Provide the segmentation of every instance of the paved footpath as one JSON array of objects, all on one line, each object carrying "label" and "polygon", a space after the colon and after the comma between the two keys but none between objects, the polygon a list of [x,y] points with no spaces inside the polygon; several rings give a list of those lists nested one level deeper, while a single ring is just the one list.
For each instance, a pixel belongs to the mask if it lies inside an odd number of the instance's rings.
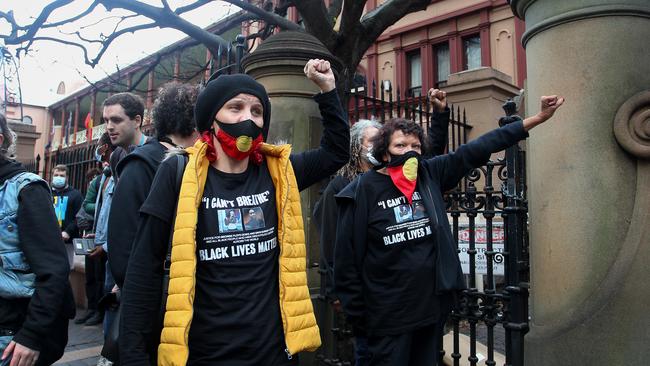
[{"label": "paved footpath", "polygon": [[[55,365],[77,366],[95,366],[99,358],[103,343],[102,325],[88,326],[74,324],[74,320],[70,320],[69,325],[69,341],[64,354],[60,360],[55,363]],[[77,316],[84,314],[86,310],[78,309]]]}]

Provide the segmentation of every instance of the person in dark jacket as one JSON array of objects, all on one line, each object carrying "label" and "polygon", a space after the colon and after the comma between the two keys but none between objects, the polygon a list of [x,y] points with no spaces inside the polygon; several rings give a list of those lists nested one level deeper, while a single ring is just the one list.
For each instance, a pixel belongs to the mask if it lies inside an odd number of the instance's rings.
[{"label": "person in dark jacket", "polygon": [[24,167],[11,159],[11,148],[14,144],[15,135],[9,130],[4,115],[0,114],[0,261],[0,338],[1,365],[50,365],[62,356],[68,338],[68,320],[74,317],[75,307],[68,278],[69,267],[59,225],[53,207],[49,188],[46,182],[36,175],[26,171]]},{"label": "person in dark jacket", "polygon": [[[84,324],[88,326],[96,325],[102,323],[104,316],[104,310],[98,307],[98,303],[105,293],[104,284],[106,277],[106,255],[101,245],[96,245],[94,250],[84,257],[85,267],[85,286],[87,302],[87,312],[82,316],[75,319],[75,324]],[[92,227],[87,229],[93,231],[97,230],[97,219],[99,211],[95,209],[101,209],[101,205],[107,185],[106,173],[110,170],[108,163],[109,158],[114,148],[110,140],[109,134],[106,132],[100,136],[97,147],[95,151],[95,160],[103,166],[103,171],[90,182],[82,207],[89,215],[93,216]],[[88,233],[84,238],[93,238],[95,233]]]},{"label": "person in dark jacket", "polygon": [[[329,62],[322,60],[309,60],[304,74],[322,90],[314,98],[322,114],[323,134],[319,148],[292,154],[289,145],[276,146],[264,143],[270,127],[271,105],[265,88],[248,75],[222,75],[209,82],[198,98],[195,110],[198,128],[202,133],[202,139],[188,150],[189,156],[182,182],[177,177],[177,159],[168,159],[161,164],[148,197],[140,211],[142,219],[126,277],[120,345],[122,366],[151,363],[201,365],[297,365],[299,351],[315,349],[321,344],[307,285],[304,236],[299,192],[337,171],[348,160],[349,132],[345,113],[338,96]],[[171,232],[175,225],[165,326],[162,332],[153,326],[161,306],[163,268]],[[156,354],[146,348],[146,339],[154,337],[161,343]],[[195,280],[193,285],[171,286],[185,280],[174,276],[183,273]],[[178,254],[185,246],[182,240],[193,241],[196,249],[187,250],[181,259]],[[176,298],[188,299],[177,312],[172,307]],[[257,223],[251,228],[244,219],[251,220],[251,209]],[[184,328],[186,337],[172,337]],[[174,218],[177,200],[179,215]]]},{"label": "person in dark jacket", "polygon": [[80,192],[76,189],[70,186],[67,181],[67,175],[68,169],[66,165],[57,165],[53,168],[52,175],[53,175],[51,184],[53,203],[57,219],[61,229],[61,236],[66,244],[71,244],[73,238],[79,237],[79,230],[76,223],[76,215],[82,204],[83,198]]},{"label": "person in dark jacket", "polygon": [[171,149],[180,148],[191,146],[198,137],[193,111],[198,91],[196,86],[174,82],[163,85],[159,92],[152,109],[152,116],[156,133],[156,137],[148,139],[146,143],[136,149],[119,162],[116,169],[117,181],[108,222],[109,264],[113,278],[118,287],[122,287],[124,282],[128,263],[139,220],[139,210],[148,195],[155,173],[166,152]]},{"label": "person in dark jacket", "polygon": [[[438,344],[446,317],[451,308],[453,291],[464,288],[461,268],[449,227],[442,193],[456,186],[470,170],[485,164],[493,153],[504,149],[527,137],[529,129],[549,119],[565,100],[556,96],[542,97],[541,112],[523,121],[512,123],[488,133],[460,147],[453,153],[426,159],[421,159],[423,130],[413,121],[398,118],[387,121],[373,141],[373,156],[387,166],[364,173],[336,196],[339,205],[334,266],[334,290],[341,302],[346,316],[354,325],[367,333],[372,365],[437,365]],[[433,100],[438,111],[446,109],[446,98],[442,94]],[[427,214],[422,218],[421,206]]]},{"label": "person in dark jacket", "polygon": [[51,189],[51,194],[55,212],[60,227],[62,239],[64,241],[69,263],[70,269],[73,269],[74,259],[74,250],[72,244],[73,239],[79,237],[79,229],[77,225],[76,215],[82,204],[83,198],[80,192],[69,185],[67,181],[67,174],[68,170],[66,165],[59,164],[53,168],[52,172]]},{"label": "person in dark jacket", "polygon": [[[375,121],[367,120],[359,120],[350,128],[350,161],[341,169],[324,190],[321,198],[315,206],[313,216],[319,230],[321,259],[319,265],[326,273],[325,279],[320,283],[324,288],[326,297],[337,313],[342,311],[340,302],[333,291],[333,261],[336,232],[337,208],[335,197],[340,191],[358,176],[380,164],[372,155],[372,140],[379,131],[382,125]],[[448,137],[448,119],[444,112],[434,110],[428,128],[428,143],[426,155],[431,157],[445,153]],[[354,329],[355,339],[355,366],[361,366],[366,365],[370,358],[367,349],[367,340],[361,329]],[[432,88],[428,93],[430,99],[443,92]]]}]

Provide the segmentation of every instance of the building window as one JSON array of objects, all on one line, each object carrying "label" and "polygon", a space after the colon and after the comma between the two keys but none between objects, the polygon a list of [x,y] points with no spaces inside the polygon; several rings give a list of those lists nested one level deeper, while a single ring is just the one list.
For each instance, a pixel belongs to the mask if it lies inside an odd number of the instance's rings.
[{"label": "building window", "polygon": [[436,69],[434,86],[439,87],[440,82],[446,82],[450,73],[450,54],[449,43],[448,42],[440,44],[434,46],[434,59]]},{"label": "building window", "polygon": [[420,49],[413,51],[406,54],[407,63],[408,67],[408,78],[409,82],[407,92],[407,96],[411,97],[414,96],[421,96],[422,83],[422,79],[421,58]]},{"label": "building window", "polygon": [[475,35],[469,37],[463,38],[463,70],[469,70],[481,67],[481,54],[480,35]]}]

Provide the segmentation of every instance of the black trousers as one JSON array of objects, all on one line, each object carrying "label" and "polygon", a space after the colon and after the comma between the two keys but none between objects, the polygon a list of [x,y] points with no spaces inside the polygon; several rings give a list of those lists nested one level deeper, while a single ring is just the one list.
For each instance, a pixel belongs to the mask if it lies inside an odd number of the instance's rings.
[{"label": "black trousers", "polygon": [[85,257],[85,283],[86,295],[88,302],[88,310],[97,310],[97,306],[98,302],[102,297],[104,293],[104,289],[106,258],[106,256],[103,252],[102,255],[97,257],[92,258],[88,256]]},{"label": "black trousers", "polygon": [[410,332],[396,335],[373,337],[375,336],[368,337],[368,348],[371,355],[370,366],[436,366],[439,356],[439,349],[442,338],[444,327],[444,320],[440,322],[414,330]]}]

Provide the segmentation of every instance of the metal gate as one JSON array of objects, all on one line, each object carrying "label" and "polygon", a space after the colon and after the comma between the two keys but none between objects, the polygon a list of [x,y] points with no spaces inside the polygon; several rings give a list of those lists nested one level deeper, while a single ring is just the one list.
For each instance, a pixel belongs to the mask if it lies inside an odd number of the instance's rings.
[{"label": "metal gate", "polygon": [[[447,322],[447,347],[440,350],[440,357],[446,359],[446,364],[459,365],[466,359],[470,365],[497,365],[499,359],[503,360],[499,364],[517,366],[523,365],[523,341],[528,329],[528,284],[529,276],[525,166],[525,152],[517,145],[506,150],[504,158],[493,161],[469,173],[456,188],[444,194],[451,227],[464,270],[467,288],[458,294],[453,311]],[[393,101],[390,85],[383,85],[378,94],[374,81],[370,89],[365,86],[353,89],[348,96],[350,121],[373,117],[382,122],[394,116],[413,119],[425,128],[431,123],[431,108],[426,97],[401,97],[399,89]],[[354,365],[351,329],[341,314],[334,312],[324,296],[325,274],[321,270],[321,309],[328,309],[319,315],[324,343],[316,357],[320,365]],[[448,151],[453,151],[466,142],[468,133],[472,127],[467,121],[465,111],[456,106],[451,106]],[[501,125],[519,120],[514,101],[503,104],[507,114],[500,121]],[[486,348],[480,351],[480,343]]]}]

